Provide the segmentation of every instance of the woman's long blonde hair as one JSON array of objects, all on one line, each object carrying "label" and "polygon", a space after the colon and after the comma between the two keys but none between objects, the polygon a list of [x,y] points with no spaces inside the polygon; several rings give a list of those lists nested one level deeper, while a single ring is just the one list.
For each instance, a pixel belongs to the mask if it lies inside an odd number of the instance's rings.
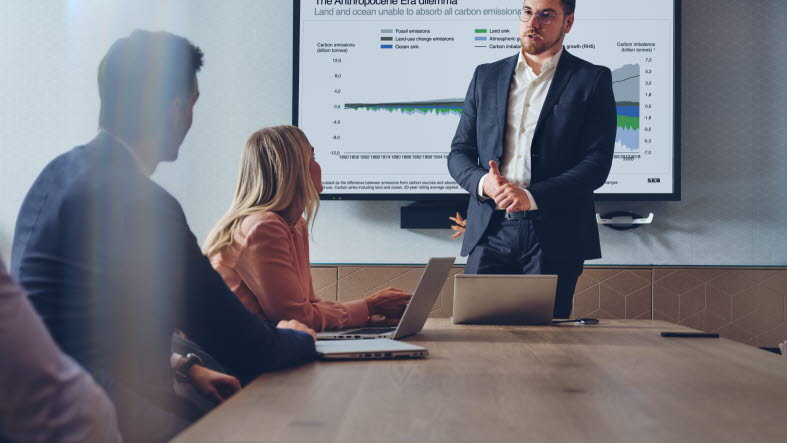
[{"label": "woman's long blonde hair", "polygon": [[312,223],[319,207],[319,198],[309,171],[312,155],[312,148],[304,133],[294,126],[283,125],[259,130],[250,136],[241,155],[239,176],[233,201],[228,211],[217,223],[209,234],[203,247],[203,253],[209,257],[216,255],[225,247],[231,244],[240,227],[241,223],[246,216],[263,211],[274,211],[284,216],[286,208],[295,208],[294,219],[285,221],[294,226],[304,211],[307,223]]}]

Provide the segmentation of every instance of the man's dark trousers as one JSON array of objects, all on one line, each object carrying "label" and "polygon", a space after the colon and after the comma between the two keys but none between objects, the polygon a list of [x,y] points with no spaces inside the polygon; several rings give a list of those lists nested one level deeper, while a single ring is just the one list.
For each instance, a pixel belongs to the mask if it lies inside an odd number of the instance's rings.
[{"label": "man's dark trousers", "polygon": [[583,270],[583,261],[558,261],[545,256],[534,231],[532,219],[538,216],[538,211],[519,212],[511,218],[517,218],[508,221],[503,210],[497,210],[493,214],[486,232],[470,254],[465,269],[465,274],[515,274],[536,275],[549,274],[558,275],[557,290],[553,318],[569,318],[573,307],[573,295],[577,281]]}]

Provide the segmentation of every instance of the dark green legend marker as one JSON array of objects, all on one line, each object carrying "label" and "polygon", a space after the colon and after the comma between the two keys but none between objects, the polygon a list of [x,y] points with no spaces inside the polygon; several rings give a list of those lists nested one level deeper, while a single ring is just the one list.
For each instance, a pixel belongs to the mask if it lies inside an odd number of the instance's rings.
[{"label": "dark green legend marker", "polygon": [[479,34],[484,33],[488,33],[488,29],[475,29],[475,33]]},{"label": "dark green legend marker", "polygon": [[381,37],[381,41],[393,41],[393,37]]}]

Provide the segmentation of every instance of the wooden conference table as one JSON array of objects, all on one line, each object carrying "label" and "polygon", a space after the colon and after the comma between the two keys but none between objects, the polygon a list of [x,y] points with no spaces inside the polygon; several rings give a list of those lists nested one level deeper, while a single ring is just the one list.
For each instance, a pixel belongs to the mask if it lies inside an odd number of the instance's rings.
[{"label": "wooden conference table", "polygon": [[431,356],[423,360],[322,362],[263,376],[179,435],[174,441],[293,442],[543,442],[787,442],[787,358],[724,339],[661,338],[660,331],[689,329],[665,322],[645,320],[602,320],[599,325],[530,327],[454,326],[446,319],[430,319],[421,334],[404,340],[427,347]]}]

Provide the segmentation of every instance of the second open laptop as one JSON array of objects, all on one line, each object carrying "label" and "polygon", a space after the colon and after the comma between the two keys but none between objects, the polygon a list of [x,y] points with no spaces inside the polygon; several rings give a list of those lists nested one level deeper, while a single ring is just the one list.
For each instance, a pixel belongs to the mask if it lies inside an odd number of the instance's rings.
[{"label": "second open laptop", "polygon": [[455,279],[452,322],[459,324],[498,324],[521,325],[547,325],[552,323],[557,284],[557,275],[457,275]]},{"label": "second open laptop", "polygon": [[316,342],[316,349],[319,357],[324,360],[356,360],[379,359],[424,358],[428,356],[428,351],[426,348],[404,342],[387,339],[379,339],[375,340],[324,340]]},{"label": "second open laptop", "polygon": [[359,339],[389,338],[396,339],[413,335],[421,331],[434,305],[455,261],[455,256],[445,258],[430,258],[428,263],[414,292],[396,328],[389,328],[367,327],[325,332],[317,333],[318,340],[336,340]]}]

